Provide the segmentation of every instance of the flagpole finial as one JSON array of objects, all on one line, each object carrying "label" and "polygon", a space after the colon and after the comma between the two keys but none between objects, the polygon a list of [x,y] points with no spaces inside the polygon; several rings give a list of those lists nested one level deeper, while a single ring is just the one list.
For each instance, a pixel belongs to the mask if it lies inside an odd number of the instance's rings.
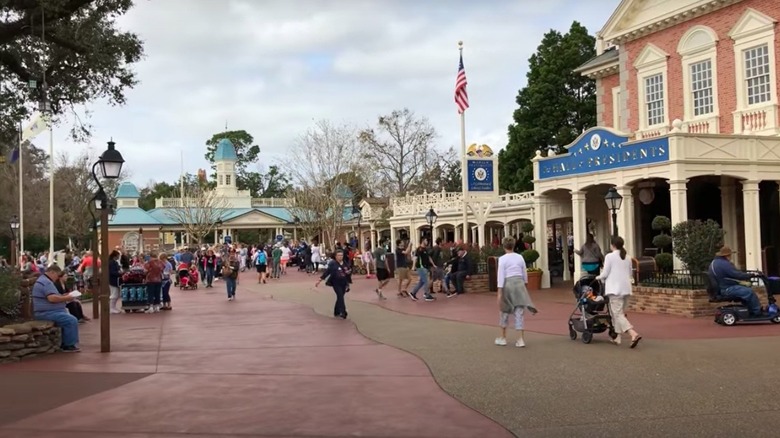
[{"label": "flagpole finial", "polygon": [[461,40],[462,41],[458,41],[459,50],[460,49],[462,49],[463,45],[463,41]]}]

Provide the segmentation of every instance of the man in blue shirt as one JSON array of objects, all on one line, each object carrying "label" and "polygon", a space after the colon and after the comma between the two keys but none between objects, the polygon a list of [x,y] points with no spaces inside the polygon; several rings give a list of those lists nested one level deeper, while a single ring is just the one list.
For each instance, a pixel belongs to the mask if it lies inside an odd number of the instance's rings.
[{"label": "man in blue shirt", "polygon": [[750,316],[757,316],[761,314],[761,306],[758,298],[750,287],[743,284],[743,282],[748,281],[754,276],[748,273],[737,270],[730,260],[733,253],[731,249],[727,246],[723,246],[715,255],[710,267],[711,273],[715,278],[721,291],[722,296],[737,299],[744,303],[748,308]]},{"label": "man in blue shirt", "polygon": [[77,345],[79,341],[78,320],[67,311],[66,304],[76,299],[69,295],[61,295],[54,282],[59,281],[63,273],[61,268],[54,263],[46,269],[45,274],[39,276],[32,290],[32,295],[34,315],[37,320],[53,321],[56,326],[61,328],[62,334],[62,350],[66,352],[76,352],[80,351]]}]

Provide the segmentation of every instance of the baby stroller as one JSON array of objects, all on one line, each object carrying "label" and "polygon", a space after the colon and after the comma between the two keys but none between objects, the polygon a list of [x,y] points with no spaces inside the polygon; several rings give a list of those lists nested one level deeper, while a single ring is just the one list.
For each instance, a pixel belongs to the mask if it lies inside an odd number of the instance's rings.
[{"label": "baby stroller", "polygon": [[[197,274],[192,274],[186,265],[186,264],[181,263],[178,268],[179,286],[180,290],[192,290],[198,288],[198,281]],[[195,276],[193,279],[193,275]]]},{"label": "baby stroller", "polygon": [[585,275],[574,286],[573,291],[577,304],[568,321],[570,340],[577,340],[577,333],[582,333],[582,343],[589,344],[592,340],[594,334],[602,333],[608,331],[609,337],[616,340],[617,334],[612,327],[612,318],[608,310],[607,298],[603,293],[602,284],[592,275]]}]

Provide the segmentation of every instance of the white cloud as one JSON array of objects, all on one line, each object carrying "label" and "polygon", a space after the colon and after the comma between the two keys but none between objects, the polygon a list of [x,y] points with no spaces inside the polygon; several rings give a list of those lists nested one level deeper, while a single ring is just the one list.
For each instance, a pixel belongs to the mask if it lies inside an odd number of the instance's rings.
[{"label": "white cloud", "polygon": [[[518,89],[524,85],[528,59],[550,27],[565,32],[573,20],[581,21],[592,33],[600,29],[619,0],[590,0],[584,3],[567,0],[486,0],[479,2],[460,0],[434,0],[419,2],[407,0],[220,0],[137,1],[134,10],[118,20],[121,27],[138,33],[145,42],[146,58],[135,67],[141,83],[128,93],[128,105],[116,108],[99,103],[90,106],[94,131],[92,149],[100,149],[111,136],[127,161],[134,182],[143,186],[150,180],[177,180],[183,150],[188,173],[205,167],[205,141],[225,126],[250,132],[261,147],[261,168],[278,161],[314,120],[324,118],[362,125],[373,123],[377,116],[405,106],[430,119],[438,131],[442,149],[460,145],[459,122],[452,95],[457,65],[457,40],[463,40],[471,106],[466,118],[467,143],[485,143],[498,150],[504,147]],[[67,122],[56,131],[56,149],[80,149],[88,146],[67,141]]]}]

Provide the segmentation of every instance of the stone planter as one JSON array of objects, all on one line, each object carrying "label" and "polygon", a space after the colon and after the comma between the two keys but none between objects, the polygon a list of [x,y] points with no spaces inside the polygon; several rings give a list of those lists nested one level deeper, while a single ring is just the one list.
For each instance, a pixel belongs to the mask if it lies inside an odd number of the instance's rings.
[{"label": "stone planter", "polygon": [[536,291],[541,290],[542,271],[527,271],[528,279],[527,289],[531,291]]},{"label": "stone planter", "polygon": [[0,328],[0,363],[15,362],[25,358],[30,358],[42,354],[52,353],[60,350],[61,340],[61,330],[51,322],[47,321],[29,321],[29,322],[7,325]]},{"label": "stone planter", "polygon": [[[475,274],[470,276],[470,279],[465,281],[465,291],[468,293],[473,293],[477,294],[482,293],[489,293],[490,291],[488,274]],[[416,271],[410,271],[411,281],[409,288],[410,291],[416,285],[419,280]]]},{"label": "stone planter", "polygon": [[[725,304],[723,303],[710,303],[706,290],[690,290],[640,286],[634,286],[629,304],[629,311],[652,314],[664,314],[691,318],[706,317],[713,317],[716,308]],[[763,306],[767,306],[767,297],[763,288],[753,288]]]}]

